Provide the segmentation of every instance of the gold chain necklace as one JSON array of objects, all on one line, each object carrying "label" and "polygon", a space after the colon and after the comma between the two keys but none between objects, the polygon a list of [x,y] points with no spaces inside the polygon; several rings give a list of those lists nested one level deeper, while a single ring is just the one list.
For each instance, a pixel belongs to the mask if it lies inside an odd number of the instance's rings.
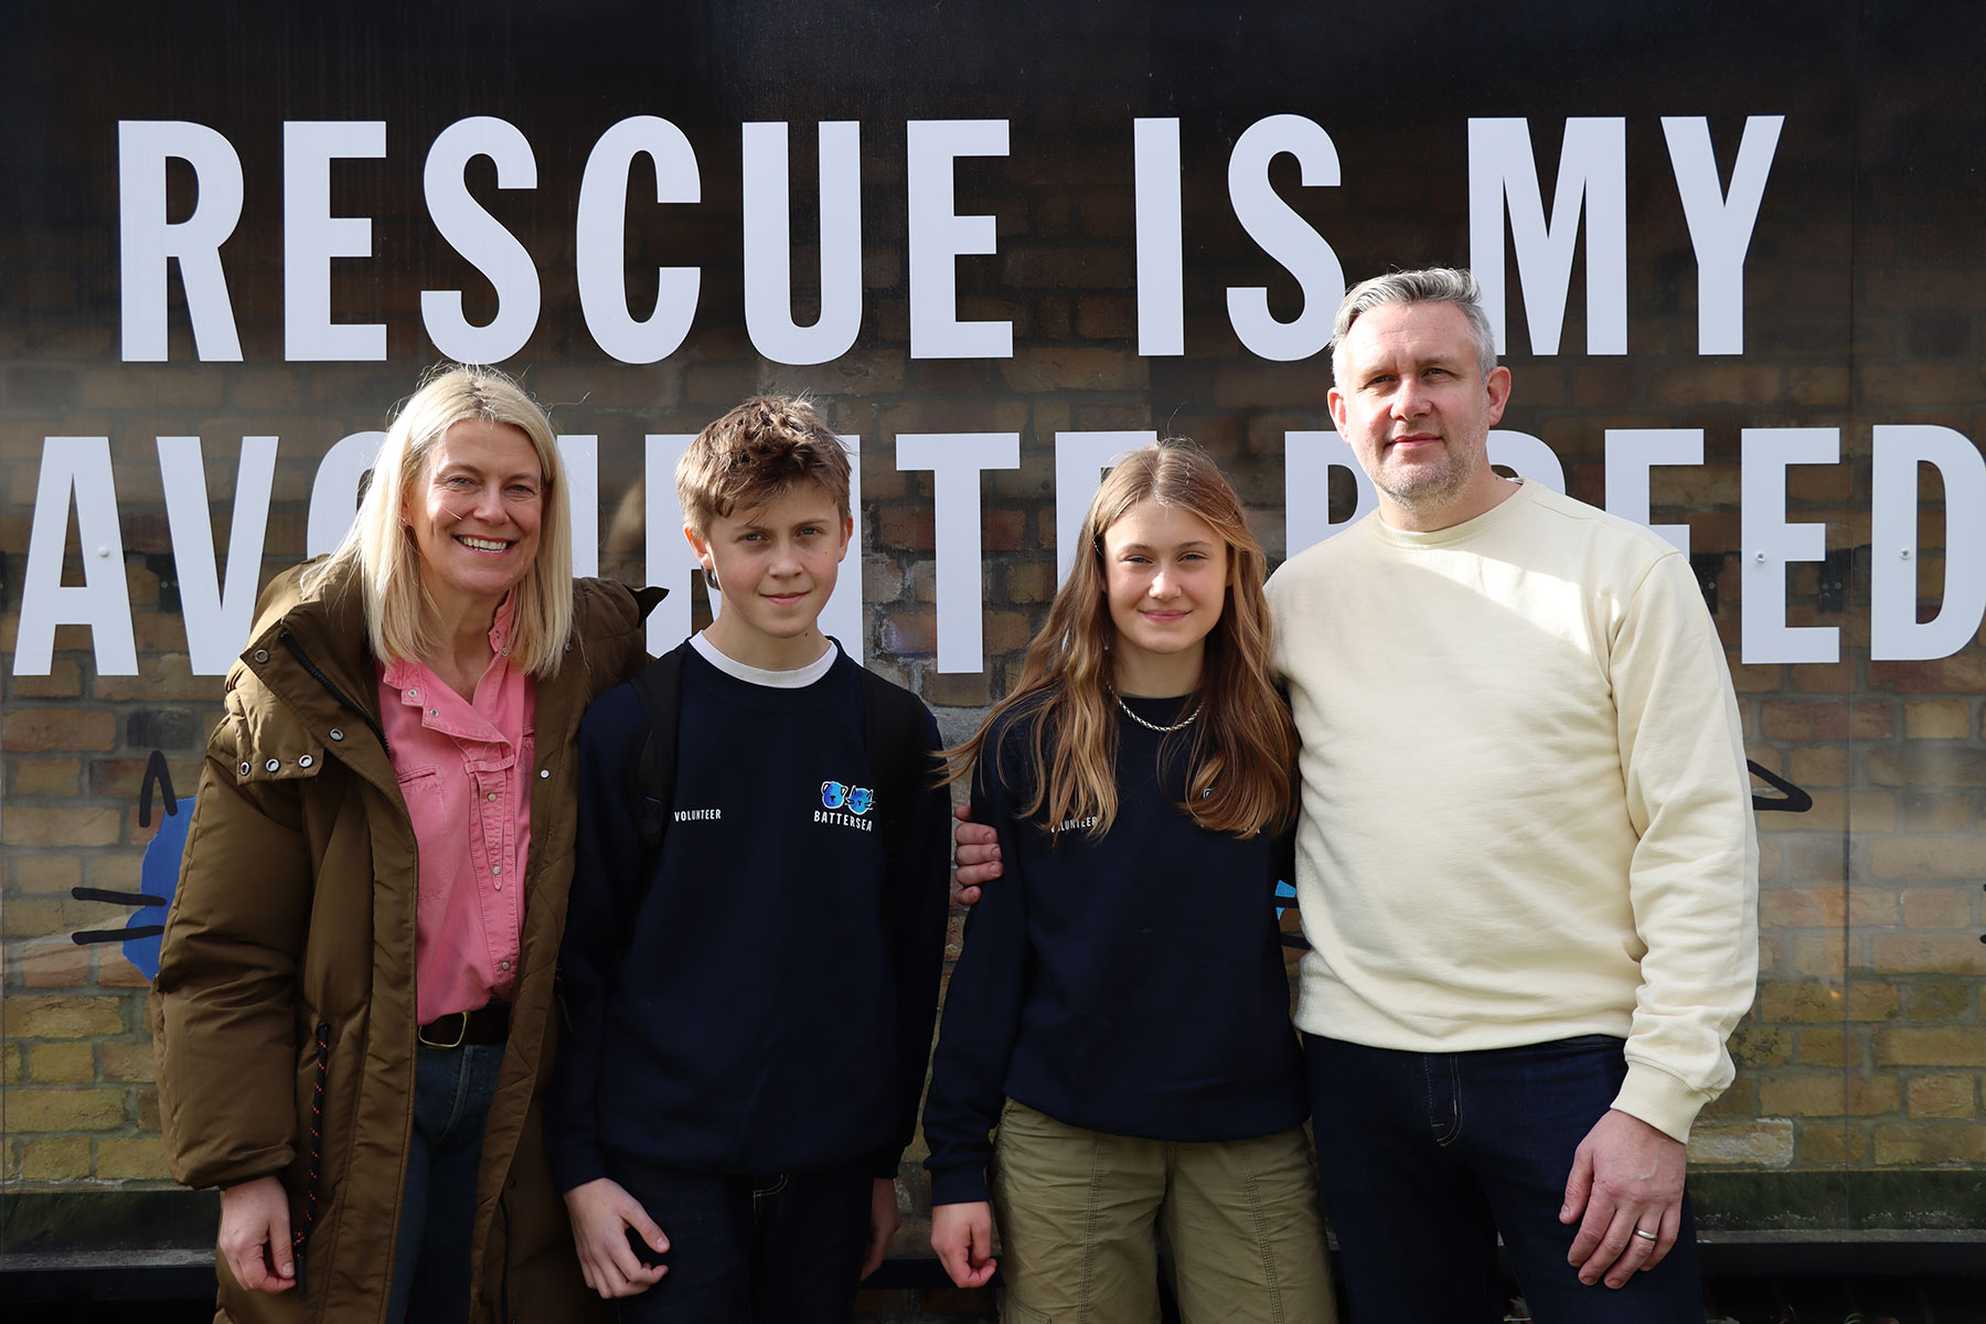
[{"label": "gold chain necklace", "polygon": [[1139,725],[1157,733],[1168,734],[1188,728],[1197,718],[1204,703],[1196,704],[1191,713],[1182,720],[1170,725],[1159,725],[1140,716],[1125,703],[1122,697],[1113,691],[1113,695],[1121,711]]}]

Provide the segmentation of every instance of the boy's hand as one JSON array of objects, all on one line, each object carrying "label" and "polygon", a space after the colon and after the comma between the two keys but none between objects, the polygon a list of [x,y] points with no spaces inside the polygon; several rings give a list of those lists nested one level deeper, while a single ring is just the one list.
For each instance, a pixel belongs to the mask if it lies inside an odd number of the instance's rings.
[{"label": "boy's hand", "polygon": [[667,1252],[671,1243],[634,1198],[612,1179],[599,1178],[564,1193],[585,1284],[604,1299],[633,1296],[645,1291],[668,1272],[667,1265],[646,1266],[639,1261],[628,1241],[627,1230],[631,1229],[658,1254]]},{"label": "boy's hand", "polygon": [[985,1286],[998,1264],[991,1256],[993,1219],[990,1203],[976,1202],[938,1205],[933,1208],[931,1243],[950,1278],[960,1289]]},{"label": "boy's hand", "polygon": [[997,835],[992,827],[973,823],[969,807],[961,804],[953,812],[960,825],[954,831],[954,867],[952,885],[952,899],[955,905],[970,907],[980,899],[980,886],[1000,877],[1002,873]]},{"label": "boy's hand", "polygon": [[288,1197],[280,1180],[272,1175],[237,1184],[221,1191],[221,1215],[217,1244],[236,1282],[246,1290],[276,1293],[295,1287]]},{"label": "boy's hand", "polygon": [[901,1222],[895,1179],[879,1178],[872,1181],[872,1194],[870,1214],[870,1240],[859,1277],[864,1280],[882,1264],[890,1244]]}]

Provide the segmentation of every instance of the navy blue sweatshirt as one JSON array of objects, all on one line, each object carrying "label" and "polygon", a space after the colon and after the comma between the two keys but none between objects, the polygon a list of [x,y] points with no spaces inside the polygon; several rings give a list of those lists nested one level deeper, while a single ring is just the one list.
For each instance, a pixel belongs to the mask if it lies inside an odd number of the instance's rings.
[{"label": "navy blue sweatshirt", "polygon": [[[1198,828],[1183,812],[1192,731],[1163,737],[1119,715],[1118,814],[1107,836],[1093,840],[1077,820],[1052,833],[1015,815],[1032,797],[1028,726],[1008,716],[994,727],[973,775],[973,818],[996,829],[1005,870],[970,913],[963,952],[952,973],[924,1121],[935,1204],[985,1201],[990,1134],[1006,1096],[1068,1124],[1096,1131],[1170,1141],[1215,1141],[1258,1137],[1300,1125],[1307,1113],[1299,1050],[1288,1016],[1288,991],[1272,897],[1280,850],[1272,833],[1248,841]],[[1126,700],[1146,720],[1165,726],[1184,716],[1181,700]]]},{"label": "navy blue sweatshirt", "polygon": [[[922,780],[904,832],[885,831],[875,760],[865,748],[863,676],[844,654],[812,685],[781,690],[726,675],[687,646],[683,653],[674,794],[660,851],[645,872],[631,778],[648,732],[649,716],[630,684],[603,693],[586,712],[579,735],[581,801],[560,977],[565,1019],[548,1102],[546,1134],[553,1174],[561,1191],[614,1172],[616,1159],[724,1175],[816,1170],[862,1161],[879,1177],[893,1176],[913,1129],[934,1018],[948,900],[949,797]],[[924,710],[922,767],[940,744],[935,723]]]}]

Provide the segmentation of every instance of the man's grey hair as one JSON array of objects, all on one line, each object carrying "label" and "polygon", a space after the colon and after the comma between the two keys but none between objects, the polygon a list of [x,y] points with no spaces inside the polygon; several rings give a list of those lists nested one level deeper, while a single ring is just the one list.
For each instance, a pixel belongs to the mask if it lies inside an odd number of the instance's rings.
[{"label": "man's grey hair", "polygon": [[1388,304],[1448,303],[1458,307],[1466,317],[1477,346],[1481,374],[1486,377],[1496,366],[1495,334],[1481,305],[1479,285],[1471,273],[1464,269],[1438,267],[1389,273],[1365,280],[1349,291],[1338,309],[1330,342],[1334,380],[1343,383],[1342,345],[1356,320],[1368,311]]}]

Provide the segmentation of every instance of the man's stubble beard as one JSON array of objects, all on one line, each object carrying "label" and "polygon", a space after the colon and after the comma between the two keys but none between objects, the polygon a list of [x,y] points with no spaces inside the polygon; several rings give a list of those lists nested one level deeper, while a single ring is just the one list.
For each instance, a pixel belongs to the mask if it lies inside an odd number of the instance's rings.
[{"label": "man's stubble beard", "polygon": [[1452,445],[1444,439],[1444,462],[1437,473],[1425,467],[1412,471],[1410,481],[1401,485],[1383,481],[1383,471],[1373,476],[1374,485],[1397,505],[1411,511],[1439,510],[1466,489],[1474,475],[1475,465],[1456,453]]}]

